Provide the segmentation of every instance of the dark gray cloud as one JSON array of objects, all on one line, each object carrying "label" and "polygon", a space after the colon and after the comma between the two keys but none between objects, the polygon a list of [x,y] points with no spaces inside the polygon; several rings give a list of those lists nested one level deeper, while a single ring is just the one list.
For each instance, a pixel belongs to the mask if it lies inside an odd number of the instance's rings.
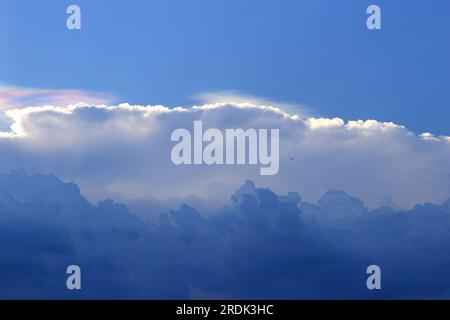
[{"label": "dark gray cloud", "polygon": [[[47,175],[28,175],[21,170],[10,174],[0,174],[0,298],[9,298],[255,298],[450,298],[450,279],[445,275],[450,266],[450,200],[442,205],[422,204],[409,211],[401,212],[386,208],[369,211],[361,201],[341,191],[329,191],[315,204],[305,203],[296,192],[281,196],[266,188],[258,188],[249,180],[231,196],[229,203],[220,210],[207,216],[185,204],[161,214],[157,222],[146,222],[138,218],[124,205],[108,200],[93,205],[81,196],[77,186]],[[66,266],[77,263],[82,269],[82,292],[70,292],[65,288]],[[382,291],[373,293],[366,289],[366,267],[376,263],[382,267]]]}]

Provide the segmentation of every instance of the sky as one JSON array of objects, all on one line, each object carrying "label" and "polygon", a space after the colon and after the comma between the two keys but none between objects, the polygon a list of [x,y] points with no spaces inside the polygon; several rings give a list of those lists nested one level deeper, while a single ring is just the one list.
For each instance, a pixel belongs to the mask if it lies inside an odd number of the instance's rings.
[{"label": "sky", "polygon": [[[0,248],[0,298],[290,298],[350,298],[354,299],[449,298],[449,278],[442,275],[449,269],[450,209],[450,79],[450,3],[446,0],[423,1],[375,0],[242,1],[234,0],[149,1],[63,0],[0,0],[0,243],[9,244]],[[279,130],[279,155],[276,175],[261,175],[260,165],[176,165],[173,160],[173,132],[180,128],[192,132],[195,121],[221,133],[231,129]],[[71,264],[81,265],[84,289],[80,293],[66,290],[66,267]],[[383,291],[367,291],[367,266],[374,264],[382,266]],[[368,4],[381,6],[383,29],[370,31],[366,26]],[[66,8],[74,3],[81,8],[81,30],[66,29]]]},{"label": "sky", "polygon": [[[391,121],[405,126],[417,134],[428,132],[438,135],[449,135],[448,122],[450,115],[450,25],[448,21],[449,4],[447,0],[425,1],[350,1],[286,1],[199,1],[151,1],[131,0],[126,3],[114,0],[76,1],[82,11],[82,31],[66,30],[66,8],[75,1],[42,1],[0,0],[0,84],[20,88],[74,90],[88,91],[103,95],[110,102],[146,105],[189,106],[206,97],[249,96],[282,103],[302,114],[334,118]],[[382,8],[382,30],[370,31],[366,28],[366,7],[373,2]]]},{"label": "sky", "polygon": [[[151,1],[77,1],[81,11],[81,30],[67,30],[66,25],[68,1],[47,1],[31,2],[0,0],[1,9],[0,92],[0,153],[9,155],[0,158],[0,169],[7,172],[21,168],[32,174],[48,173],[78,184],[90,200],[98,201],[108,197],[128,203],[136,199],[183,199],[193,194],[223,202],[246,178],[279,192],[299,191],[308,201],[316,201],[330,189],[344,190],[364,201],[371,208],[387,205],[406,209],[423,202],[443,203],[450,195],[450,134],[448,125],[450,96],[450,45],[447,1],[434,1],[431,6],[422,1],[380,1],[382,30],[368,30],[366,23],[368,2],[360,1]],[[280,169],[275,176],[262,177],[255,166],[207,167],[175,166],[171,160],[171,131],[180,128],[192,129],[194,120],[203,120],[205,128],[281,128]]]}]

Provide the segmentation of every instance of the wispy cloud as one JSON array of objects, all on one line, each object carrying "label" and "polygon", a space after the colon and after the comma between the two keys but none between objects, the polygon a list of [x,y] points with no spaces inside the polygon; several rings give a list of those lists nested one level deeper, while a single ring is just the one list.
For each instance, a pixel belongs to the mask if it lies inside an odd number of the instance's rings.
[{"label": "wispy cloud", "polygon": [[7,109],[21,108],[30,106],[45,105],[54,105],[63,106],[81,103],[91,105],[96,105],[108,103],[112,101],[113,97],[105,93],[80,90],[70,89],[46,89],[30,88],[2,85],[0,83],[0,108],[4,110]]},{"label": "wispy cloud", "polygon": [[281,109],[286,112],[299,115],[303,117],[311,117],[315,115],[313,107],[302,104],[288,102],[286,101],[281,101],[267,97],[256,96],[247,94],[234,90],[227,90],[223,91],[205,92],[193,96],[193,98],[205,104],[230,104],[234,105],[245,104],[251,104],[255,105],[276,107]]}]

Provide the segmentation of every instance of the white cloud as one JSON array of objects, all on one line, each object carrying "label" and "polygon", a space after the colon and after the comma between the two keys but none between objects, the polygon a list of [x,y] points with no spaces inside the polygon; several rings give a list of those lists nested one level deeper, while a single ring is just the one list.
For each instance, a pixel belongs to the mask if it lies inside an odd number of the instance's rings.
[{"label": "white cloud", "polygon": [[265,97],[263,98],[250,95],[237,91],[227,90],[229,91],[221,91],[202,93],[194,96],[193,98],[201,101],[203,105],[219,105],[228,104],[244,106],[247,105],[256,105],[260,107],[264,106],[283,110],[284,112],[288,112],[294,114],[299,114],[304,117],[311,117],[313,114],[313,108],[309,106],[290,103],[285,101],[278,101]]},{"label": "white cloud", "polygon": [[305,120],[305,121],[309,128],[313,130],[316,129],[326,128],[335,127],[341,127],[345,124],[343,120],[339,118],[328,119],[326,118],[309,118]]},{"label": "white cloud", "polygon": [[[182,197],[191,194],[207,194],[209,187],[221,185],[225,197],[248,178],[281,192],[298,191],[307,200],[314,200],[331,188],[343,190],[363,200],[372,208],[389,200],[401,206],[408,207],[418,202],[441,202],[450,196],[450,137],[437,137],[427,133],[418,136],[399,125],[371,120],[345,122],[340,118],[328,119],[305,118],[289,114],[276,107],[241,101],[231,104],[223,101],[187,108],[169,108],[162,106],[101,105],[88,107],[79,104],[65,107],[49,106],[7,110],[6,115],[13,123],[11,131],[0,133],[0,169],[5,171],[22,167],[31,173],[50,173],[79,184],[83,192],[92,199],[111,197],[117,199]],[[280,128],[280,170],[278,175],[271,177],[260,177],[258,166],[176,166],[171,163],[170,154],[173,145],[170,140],[172,130],[179,128],[192,129],[193,120],[202,120],[205,128]]]}]

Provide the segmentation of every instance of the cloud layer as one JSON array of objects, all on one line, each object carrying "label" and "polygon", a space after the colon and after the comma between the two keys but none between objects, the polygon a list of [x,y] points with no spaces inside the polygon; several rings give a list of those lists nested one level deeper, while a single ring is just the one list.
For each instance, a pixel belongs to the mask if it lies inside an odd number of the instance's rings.
[{"label": "cloud layer", "polygon": [[[10,130],[4,130],[0,135],[0,166],[1,170],[24,169],[32,173],[52,173],[64,179],[76,182],[90,199],[110,197],[124,201],[139,198],[153,198],[184,197],[194,194],[210,198],[223,198],[239,185],[244,177],[280,192],[299,191],[307,200],[316,200],[329,189],[343,189],[362,199],[371,207],[389,204],[406,207],[425,201],[439,203],[445,200],[450,192],[450,138],[445,136],[437,137],[427,133],[418,136],[401,125],[373,121],[345,121],[341,119],[305,118],[287,113],[274,106],[242,102],[219,102],[184,108],[169,108],[162,106],[135,106],[124,104],[115,106],[97,105],[43,106],[7,110],[5,114],[12,124]],[[280,170],[278,176],[260,177],[258,166],[174,166],[170,159],[171,149],[175,143],[170,142],[171,132],[178,128],[192,129],[194,120],[202,120],[204,128],[232,129],[237,128],[280,128]]]},{"label": "cloud layer", "polygon": [[[266,188],[258,188],[249,180],[232,195],[225,206],[208,216],[185,204],[159,215],[158,222],[150,223],[137,218],[122,204],[107,199],[94,206],[81,196],[79,188],[75,184],[65,183],[54,177],[42,175],[29,176],[21,171],[0,175],[0,298],[7,299],[78,299],[134,299],[240,298],[245,299],[374,299],[378,298],[391,299],[419,298],[424,299],[444,299],[450,297],[450,278],[446,276],[450,265],[449,251],[450,237],[450,200],[441,206],[429,204],[419,205],[407,212],[395,212],[387,207],[370,213],[362,202],[341,191],[332,190],[323,195],[317,204],[305,203],[298,194],[293,192],[281,196]],[[66,267],[73,264],[80,265],[82,272],[82,291],[74,292],[66,289]],[[373,264],[380,265],[382,272],[382,290],[377,293],[366,289],[367,267]]]}]

